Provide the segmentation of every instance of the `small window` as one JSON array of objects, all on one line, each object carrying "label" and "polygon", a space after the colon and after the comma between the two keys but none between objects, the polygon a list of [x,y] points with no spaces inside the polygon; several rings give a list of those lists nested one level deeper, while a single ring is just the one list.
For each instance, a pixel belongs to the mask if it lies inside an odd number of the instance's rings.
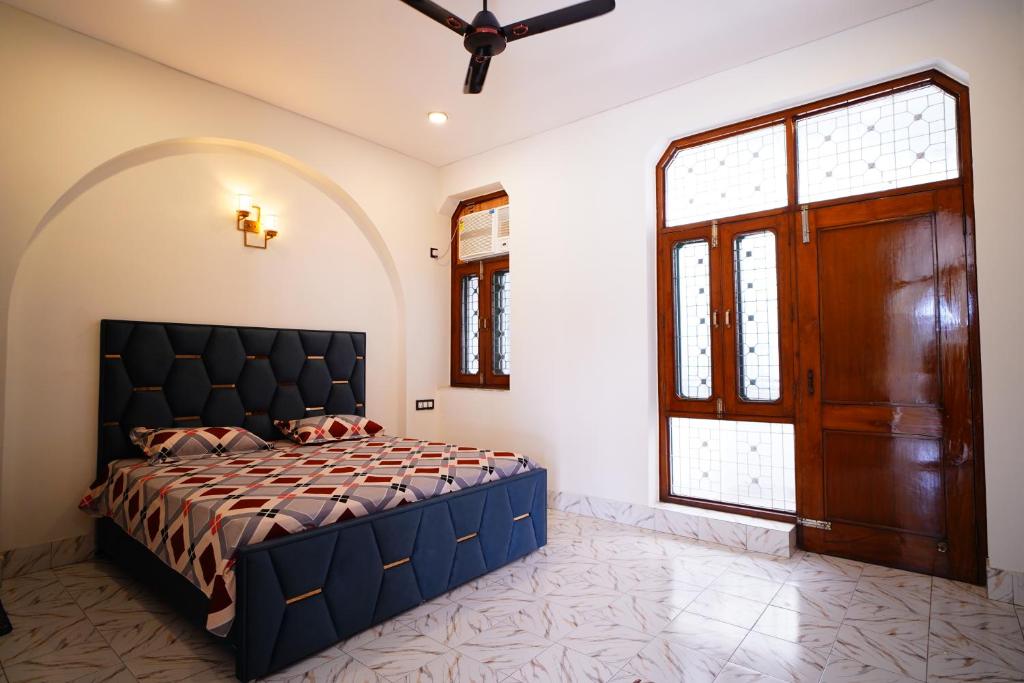
[{"label": "small window", "polygon": [[693,240],[676,244],[673,254],[673,271],[675,306],[676,391],[678,396],[689,399],[709,399],[712,395],[711,306],[710,255],[708,242],[704,240]]},{"label": "small window", "polygon": [[739,394],[745,401],[777,401],[781,394],[779,307],[776,234],[768,229],[738,236],[734,241],[733,253],[735,285],[736,339]]},{"label": "small window", "polygon": [[787,202],[787,158],[784,125],[773,125],[677,151],[665,168],[664,183],[665,226],[676,226],[760,211],[785,206]]},{"label": "small window", "polygon": [[796,119],[796,145],[798,157],[799,202],[805,203],[905,187],[955,178],[959,175],[956,99],[933,83],[922,87],[893,93]]},{"label": "small window", "polygon": [[510,238],[509,203],[507,195],[502,192],[461,203],[452,218],[452,237],[455,252],[452,265],[452,331],[451,382],[453,386],[509,388],[511,372],[511,279],[508,253]]},{"label": "small window", "polygon": [[671,417],[669,421],[669,443],[670,491],[671,495],[784,512],[796,511],[795,490],[795,438],[793,424],[681,418]]}]

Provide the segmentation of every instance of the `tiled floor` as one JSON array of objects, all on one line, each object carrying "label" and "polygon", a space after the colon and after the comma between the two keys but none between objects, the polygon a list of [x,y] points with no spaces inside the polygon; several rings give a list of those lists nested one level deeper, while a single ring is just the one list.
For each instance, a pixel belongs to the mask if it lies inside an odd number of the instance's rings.
[{"label": "tiled floor", "polygon": [[[318,681],[612,681],[707,682],[770,681],[838,681],[892,683],[907,681],[1024,681],[1024,609],[985,599],[980,588],[823,556],[799,554],[788,561],[551,510],[549,546],[525,559],[341,644],[270,679]],[[16,631],[0,639],[0,681],[231,681],[231,656],[107,563],[89,562],[4,581],[2,592]]]}]

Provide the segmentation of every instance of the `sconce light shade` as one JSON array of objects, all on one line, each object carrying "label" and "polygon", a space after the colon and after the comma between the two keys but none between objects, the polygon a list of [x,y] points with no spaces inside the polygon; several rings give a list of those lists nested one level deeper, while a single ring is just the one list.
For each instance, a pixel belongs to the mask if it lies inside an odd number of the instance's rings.
[{"label": "sconce light shade", "polygon": [[237,210],[241,212],[251,212],[252,208],[252,200],[251,196],[243,194],[239,194],[237,197]]},{"label": "sconce light shade", "polygon": [[262,223],[265,230],[276,231],[278,226],[278,216],[275,214],[267,214],[263,219]]}]

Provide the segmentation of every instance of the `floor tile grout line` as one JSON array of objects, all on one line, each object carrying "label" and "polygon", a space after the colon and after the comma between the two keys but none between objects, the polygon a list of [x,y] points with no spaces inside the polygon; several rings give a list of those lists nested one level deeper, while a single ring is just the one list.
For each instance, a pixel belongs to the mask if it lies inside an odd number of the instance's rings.
[{"label": "floor tile grout line", "polygon": [[934,577],[930,577],[929,583],[928,618],[926,624],[927,631],[925,649],[925,676],[924,680],[927,681],[929,677],[932,631],[931,624],[933,607]]}]

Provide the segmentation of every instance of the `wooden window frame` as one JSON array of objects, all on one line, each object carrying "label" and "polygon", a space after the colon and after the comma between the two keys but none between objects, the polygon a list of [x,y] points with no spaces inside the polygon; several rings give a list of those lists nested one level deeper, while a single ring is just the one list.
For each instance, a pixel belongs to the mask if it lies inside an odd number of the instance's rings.
[{"label": "wooden window frame", "polygon": [[[783,261],[779,260],[780,333],[789,315],[790,346],[780,340],[780,360],[798,357],[799,351],[795,344],[796,323],[795,314],[796,288],[793,250],[801,232],[801,209],[831,206],[950,187],[962,187],[964,200],[970,336],[971,398],[974,420],[976,502],[981,557],[987,557],[984,476],[984,451],[982,423],[980,356],[974,211],[969,94],[968,87],[937,70],[928,70],[673,140],[657,163],[655,173],[656,191],[659,412],[659,495],[660,501],[780,521],[796,522],[796,515],[753,507],[673,495],[670,491],[669,417],[721,418],[768,422],[792,422],[798,433],[802,427],[794,408],[775,414],[750,415],[740,412],[717,414],[711,401],[712,411],[681,404],[675,395],[674,336],[671,245],[682,240],[710,236],[713,223],[721,230],[731,224],[774,217],[788,227],[784,281]],[[922,87],[933,84],[956,99],[959,174],[956,178],[874,192],[803,203],[798,199],[796,120],[890,94]],[[682,225],[668,226],[665,219],[665,172],[677,151],[779,124],[785,125],[787,164],[787,203],[784,207]],[[797,364],[790,360],[791,372],[783,371],[783,395],[797,393]],[[715,381],[725,372],[713,367]],[[776,246],[784,249],[780,239]]]},{"label": "wooden window frame", "polygon": [[[451,226],[453,243],[453,253],[451,271],[451,332],[450,381],[452,387],[480,388],[506,390],[510,388],[510,375],[496,374],[493,369],[493,294],[492,285],[494,274],[503,271],[510,271],[509,255],[503,255],[464,262],[460,260],[458,234],[458,222],[462,215],[471,211],[498,207],[509,204],[507,192],[500,191],[461,201],[452,216]],[[477,275],[479,279],[479,373],[467,374],[462,372],[461,337],[463,327],[461,290],[462,278],[470,275]]]}]

